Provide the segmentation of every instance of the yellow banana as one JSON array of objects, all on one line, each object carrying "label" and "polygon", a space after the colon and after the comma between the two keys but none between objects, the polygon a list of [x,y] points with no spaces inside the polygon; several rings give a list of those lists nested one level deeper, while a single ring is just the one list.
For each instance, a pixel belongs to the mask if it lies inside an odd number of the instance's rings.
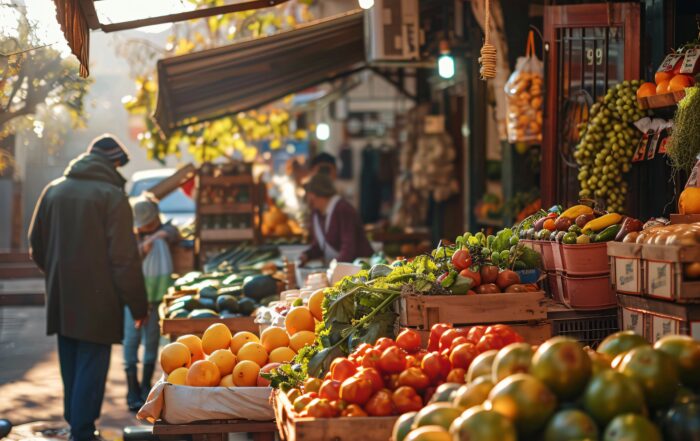
[{"label": "yellow banana", "polygon": [[565,210],[561,215],[562,217],[566,217],[571,219],[575,219],[579,216],[583,214],[593,214],[593,209],[586,205],[575,205]]},{"label": "yellow banana", "polygon": [[601,231],[609,226],[614,225],[618,223],[622,220],[622,215],[615,213],[610,213],[597,218],[592,220],[585,224],[582,230],[584,232],[591,230],[595,232]]}]

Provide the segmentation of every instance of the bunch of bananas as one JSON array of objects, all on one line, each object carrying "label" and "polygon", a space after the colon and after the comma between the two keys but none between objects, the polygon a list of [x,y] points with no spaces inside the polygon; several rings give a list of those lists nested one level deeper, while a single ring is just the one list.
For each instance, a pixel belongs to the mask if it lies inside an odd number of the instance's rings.
[{"label": "bunch of bananas", "polygon": [[579,194],[581,198],[594,198],[603,203],[611,213],[623,211],[627,185],[622,175],[630,170],[631,162],[638,139],[637,129],[631,124],[646,116],[646,112],[639,107],[636,98],[636,90],[641,82],[637,80],[623,82],[608,90],[603,99],[591,106],[589,122],[579,125],[579,144],[574,154],[579,168],[578,178],[581,189]]}]

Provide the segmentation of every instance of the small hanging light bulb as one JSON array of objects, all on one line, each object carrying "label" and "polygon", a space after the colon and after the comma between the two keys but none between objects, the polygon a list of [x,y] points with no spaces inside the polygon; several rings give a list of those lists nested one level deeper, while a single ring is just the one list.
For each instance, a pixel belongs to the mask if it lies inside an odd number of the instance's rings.
[{"label": "small hanging light bulb", "polygon": [[449,43],[445,40],[440,41],[440,55],[438,59],[438,73],[440,77],[446,79],[450,79],[454,77],[455,73],[455,64],[454,59],[450,53]]}]

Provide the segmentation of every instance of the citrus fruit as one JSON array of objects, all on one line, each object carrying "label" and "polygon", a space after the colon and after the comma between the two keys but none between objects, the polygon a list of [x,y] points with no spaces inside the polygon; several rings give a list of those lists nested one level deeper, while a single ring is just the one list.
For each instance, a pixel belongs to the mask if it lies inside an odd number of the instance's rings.
[{"label": "citrus fruit", "polygon": [[191,361],[189,348],[182,343],[174,342],[163,347],[160,357],[161,365],[164,372],[168,374],[180,367],[189,367]]},{"label": "citrus fruit", "polygon": [[607,369],[593,376],[589,382],[583,394],[583,409],[602,427],[609,423],[612,419],[619,415],[629,413],[641,413],[645,412],[644,396],[641,388],[635,381],[616,371]]},{"label": "citrus fruit", "polygon": [[664,81],[669,81],[673,78],[674,74],[671,72],[656,72],[655,75],[655,83],[658,84]]},{"label": "citrus fruit", "polygon": [[487,410],[480,406],[476,406],[469,409],[453,422],[450,428],[450,432],[454,441],[468,440],[491,441],[517,441],[517,433],[511,421],[501,414],[492,410]]},{"label": "citrus fruit", "polygon": [[625,414],[617,417],[606,427],[603,440],[608,441],[620,441],[633,440],[656,441],[662,441],[662,438],[657,427],[642,415],[632,414]]},{"label": "citrus fruit", "polygon": [[669,82],[668,87],[668,91],[671,92],[681,91],[688,87],[692,86],[695,82],[693,77],[689,75],[680,74],[674,76]]},{"label": "citrus fruit", "polygon": [[221,377],[217,365],[208,360],[199,360],[192,364],[190,367],[186,377],[186,384],[190,386],[201,387],[211,387],[216,386],[220,383]]},{"label": "citrus fruit", "polygon": [[669,92],[668,88],[669,84],[669,83],[668,79],[657,84],[656,90],[656,94],[658,95],[665,94]]},{"label": "citrus fruit", "polygon": [[681,381],[685,386],[696,389],[700,386],[700,342],[695,341],[692,337],[683,335],[670,335],[662,338],[655,343],[654,348],[667,354],[675,360],[678,368]]},{"label": "citrus fruit", "polygon": [[651,408],[658,409],[667,407],[673,402],[678,386],[679,380],[678,369],[672,357],[664,352],[656,350],[649,346],[643,346],[630,350],[622,361],[617,370],[636,381],[641,387],[647,403]]},{"label": "citrus fruit", "polygon": [[644,82],[638,89],[636,93],[636,95],[638,99],[646,97],[655,95],[656,93],[656,84],[654,83],[648,82]]},{"label": "citrus fruit", "polygon": [[241,360],[235,367],[233,373],[233,383],[237,386],[256,386],[260,367],[257,363],[249,360]]},{"label": "citrus fruit", "polygon": [[544,441],[575,440],[598,439],[598,429],[596,424],[590,416],[579,410],[573,408],[568,410],[562,410],[556,413],[550,420],[544,432]]},{"label": "citrus fruit", "polygon": [[186,385],[186,377],[188,372],[188,368],[181,367],[172,371],[167,377],[166,382],[176,385]]},{"label": "citrus fruit", "polygon": [[222,377],[231,374],[236,363],[236,356],[226,349],[218,349],[208,356],[208,360],[213,362],[217,366]]},{"label": "citrus fruit", "polygon": [[592,370],[590,358],[576,340],[565,337],[555,337],[548,340],[537,349],[532,359],[531,373],[543,383],[560,398],[566,400],[575,398],[582,392],[588,382]]},{"label": "citrus fruit", "polygon": [[488,398],[490,392],[493,388],[494,384],[488,376],[481,376],[470,383],[462,386],[455,392],[454,398],[452,404],[456,407],[466,410],[472,407],[483,404]]},{"label": "citrus fruit", "polygon": [[247,360],[255,362],[258,366],[262,366],[266,364],[268,358],[268,354],[264,347],[260,343],[252,342],[244,344],[238,352],[237,356],[240,361]]},{"label": "citrus fruit", "polygon": [[205,330],[202,339],[202,347],[205,354],[210,354],[219,349],[225,349],[229,348],[232,336],[228,327],[222,323],[215,323]]},{"label": "citrus fruit", "polygon": [[452,437],[446,429],[440,426],[434,425],[429,426],[424,426],[413,430],[406,436],[405,441],[452,441]]},{"label": "citrus fruit", "polygon": [[325,297],[324,289],[320,289],[311,294],[308,300],[308,307],[313,316],[316,320],[321,321],[323,318],[322,304]]},{"label": "citrus fruit", "polygon": [[293,335],[300,331],[304,331],[304,330],[313,332],[315,329],[315,320],[309,308],[303,306],[299,306],[291,309],[288,313],[285,319],[285,326],[290,336]]},{"label": "citrus fruit", "polygon": [[531,361],[533,354],[532,346],[527,343],[513,343],[498,351],[493,361],[492,370],[493,383],[497,383],[503,379],[515,373],[528,373],[530,369]]},{"label": "citrus fruit", "polygon": [[294,358],[296,354],[293,350],[288,347],[280,347],[271,351],[269,355],[269,362],[273,363],[284,363],[291,362],[293,358]]},{"label": "citrus fruit", "polygon": [[410,432],[416,416],[418,412],[410,412],[402,415],[396,422],[393,427],[391,440],[396,441],[403,441]]},{"label": "citrus fruit", "polygon": [[485,375],[492,376],[492,368],[494,360],[498,352],[497,350],[490,350],[482,353],[474,359],[467,372],[466,381],[468,383],[478,377]]},{"label": "citrus fruit", "polygon": [[415,427],[431,426],[440,426],[446,430],[448,429],[452,423],[463,411],[459,408],[455,407],[448,403],[432,403],[420,410],[416,416],[414,424]]},{"label": "citrus fruit", "polygon": [[220,381],[219,386],[224,387],[234,387],[235,385],[233,382],[233,377],[232,373],[222,377]]},{"label": "citrus fruit", "polygon": [[296,352],[297,352],[305,346],[311,346],[315,341],[316,335],[311,331],[299,331],[293,335],[290,339],[289,347]]},{"label": "citrus fruit", "polygon": [[492,405],[492,409],[504,415],[513,421],[518,431],[526,437],[542,429],[557,407],[557,397],[548,389],[546,385],[532,375],[524,374],[514,374],[500,382],[490,392],[489,399]]},{"label": "citrus fruit", "polygon": [[453,401],[455,394],[460,388],[463,385],[460,383],[442,383],[437,389],[431,398],[429,403],[434,403],[443,402],[450,403]]},{"label": "citrus fruit", "polygon": [[184,344],[190,349],[191,361],[192,362],[200,360],[205,359],[205,355],[203,351],[201,339],[198,336],[189,334],[178,337],[176,341]]},{"label": "citrus fruit", "polygon": [[610,335],[603,340],[597,348],[597,352],[609,356],[611,360],[621,353],[626,352],[636,347],[640,346],[649,345],[649,343],[641,336],[631,331],[621,331]]},{"label": "citrus fruit", "polygon": [[260,342],[259,338],[254,334],[250,332],[246,331],[240,331],[235,334],[232,338],[230,342],[230,348],[231,352],[237,355],[238,352],[242,346],[249,342],[253,342],[258,343]]},{"label": "citrus fruit", "polygon": [[270,381],[267,379],[261,376],[261,374],[266,373],[270,373],[274,369],[280,366],[281,363],[271,362],[262,367],[259,372],[257,379],[256,385],[259,387],[265,387],[270,386]]},{"label": "citrus fruit", "polygon": [[260,342],[268,353],[277,348],[289,346],[290,340],[286,330],[280,327],[276,327],[272,326],[274,327],[269,327],[262,332],[260,336]]}]

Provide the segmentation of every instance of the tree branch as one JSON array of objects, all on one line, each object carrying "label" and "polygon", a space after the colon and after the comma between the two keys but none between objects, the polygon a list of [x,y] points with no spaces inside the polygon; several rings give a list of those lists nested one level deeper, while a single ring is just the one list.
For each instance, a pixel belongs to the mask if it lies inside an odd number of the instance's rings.
[{"label": "tree branch", "polygon": [[18,79],[14,85],[13,84],[13,89],[10,94],[9,97],[7,104],[4,109],[4,112],[9,112],[13,100],[16,94],[21,88],[25,78],[24,71],[22,70],[19,75]]}]

